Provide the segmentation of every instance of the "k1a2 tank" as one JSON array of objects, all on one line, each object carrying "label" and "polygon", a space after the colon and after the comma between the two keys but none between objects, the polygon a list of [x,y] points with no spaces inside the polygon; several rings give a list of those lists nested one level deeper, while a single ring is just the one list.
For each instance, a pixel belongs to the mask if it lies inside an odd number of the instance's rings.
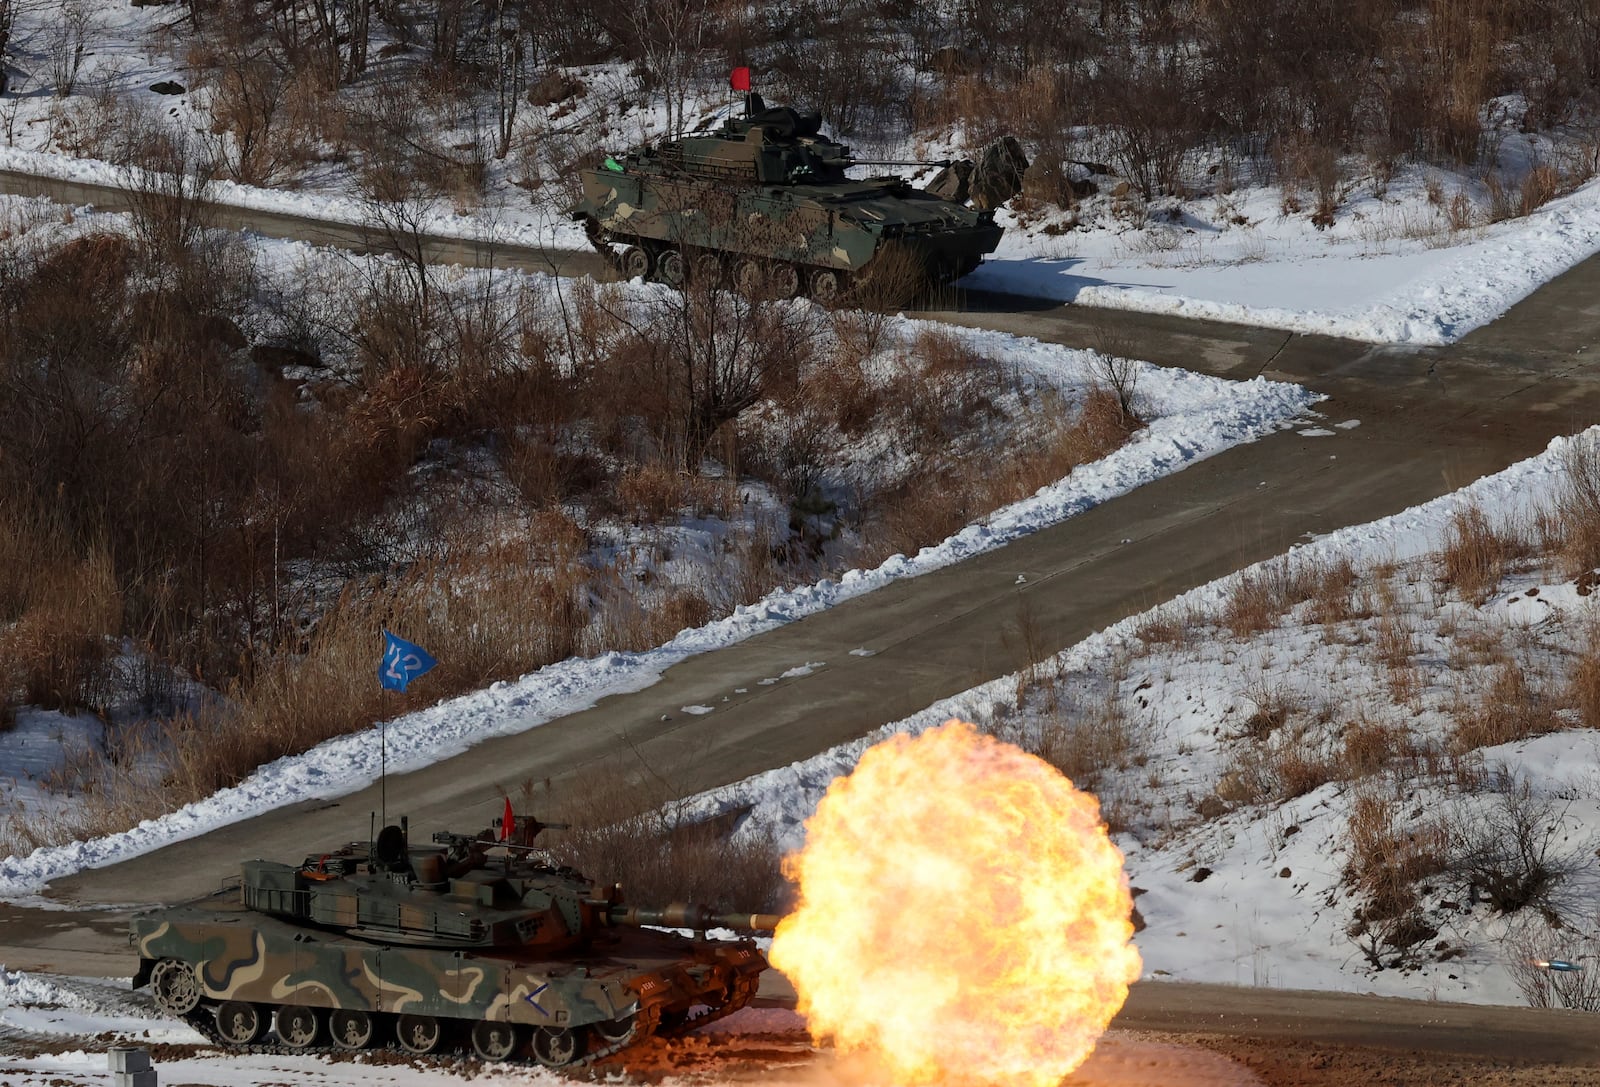
[{"label": "k1a2 tank", "polygon": [[[821,134],[819,115],[765,105],[758,94],[747,94],[744,117],[726,119],[719,128],[639,147],[582,173],[583,197],[569,212],[582,223],[591,242],[629,278],[646,277],[679,287],[692,280],[730,281],[742,291],[778,297],[805,295],[830,304],[853,292],[858,300],[872,302],[871,294],[906,295],[967,275],[998,245],[1003,230],[995,221],[995,209],[1018,191],[1028,162],[1018,142],[1009,136],[988,146],[977,160],[934,164],[871,162],[854,157],[849,148]],[[938,165],[944,168],[924,190],[897,176],[849,177],[852,166]]]},{"label": "k1a2 tank", "polygon": [[[501,835],[436,833],[430,846],[410,846],[405,823],[296,866],[260,860],[243,863],[240,885],[186,905],[149,911],[132,919],[130,938],[140,957],[134,987],[149,986],[158,1005],[220,1043],[247,1047],[274,1033],[278,1045],[295,1050],[393,1045],[418,1055],[466,1047],[485,1060],[531,1059],[553,1068],[585,1063],[629,1047],[651,1035],[680,1033],[742,1008],[753,998],[766,961],[751,939],[715,940],[703,936],[711,928],[770,932],[779,918],[760,914],[719,914],[688,904],[652,909],[624,905],[620,887],[598,885],[570,868],[555,866],[532,842],[544,825],[529,817],[502,819]],[[694,938],[645,926],[697,930]]]}]

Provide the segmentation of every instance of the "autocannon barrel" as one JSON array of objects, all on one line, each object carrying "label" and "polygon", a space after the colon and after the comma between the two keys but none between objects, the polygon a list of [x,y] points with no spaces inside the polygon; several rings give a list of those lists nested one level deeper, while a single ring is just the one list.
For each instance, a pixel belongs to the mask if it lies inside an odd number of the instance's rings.
[{"label": "autocannon barrel", "polygon": [[754,913],[716,913],[707,907],[686,903],[674,903],[663,908],[651,908],[632,906],[612,906],[607,913],[608,921],[614,925],[637,927],[654,926],[700,930],[723,928],[753,931],[774,931],[781,919],[779,915]]}]

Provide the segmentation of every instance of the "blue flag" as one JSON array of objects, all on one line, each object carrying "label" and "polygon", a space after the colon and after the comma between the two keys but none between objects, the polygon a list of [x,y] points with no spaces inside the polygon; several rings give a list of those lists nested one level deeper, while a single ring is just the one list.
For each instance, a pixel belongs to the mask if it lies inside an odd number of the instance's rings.
[{"label": "blue flag", "polygon": [[404,691],[412,680],[426,673],[436,665],[436,660],[421,647],[402,639],[384,629],[385,649],[379,669],[380,684],[384,689]]}]

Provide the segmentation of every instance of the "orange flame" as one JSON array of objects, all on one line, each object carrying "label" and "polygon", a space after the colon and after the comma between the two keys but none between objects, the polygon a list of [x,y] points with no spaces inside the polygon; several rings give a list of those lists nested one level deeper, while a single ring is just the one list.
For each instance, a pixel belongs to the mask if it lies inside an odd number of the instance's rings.
[{"label": "orange flame", "polygon": [[953,1083],[1052,1087],[1089,1057],[1140,971],[1122,855],[1109,840],[1096,800],[1040,759],[954,720],[915,739],[899,734],[867,751],[851,775],[835,781],[806,825],[807,845],[784,862],[787,874],[799,884],[800,906],[777,929],[769,958],[793,983],[813,1038],[831,1042],[846,1056],[865,1057],[897,1085]]}]

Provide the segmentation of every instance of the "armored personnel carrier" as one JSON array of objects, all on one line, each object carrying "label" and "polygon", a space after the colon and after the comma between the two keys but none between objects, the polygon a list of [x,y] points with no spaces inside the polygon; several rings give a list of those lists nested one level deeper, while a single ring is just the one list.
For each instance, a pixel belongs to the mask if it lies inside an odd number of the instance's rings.
[{"label": "armored personnel carrier", "polygon": [[[995,223],[994,209],[1019,190],[1028,162],[1016,140],[1008,137],[988,146],[977,162],[919,164],[864,161],[853,156],[849,148],[821,134],[819,115],[767,105],[750,93],[743,118],[729,118],[717,129],[640,147],[582,173],[583,197],[569,212],[582,223],[591,242],[629,278],[646,277],[679,287],[692,278],[729,280],[741,290],[788,298],[803,294],[829,304],[853,289],[893,284],[918,289],[947,282],[970,272],[998,245],[1003,229]],[[876,165],[939,165],[945,169],[923,190],[896,176],[848,177],[851,167]]]},{"label": "armored personnel carrier", "polygon": [[[530,1057],[552,1068],[584,1063],[626,1048],[654,1033],[679,1033],[747,1005],[767,964],[751,939],[705,939],[709,928],[770,931],[779,918],[760,914],[719,914],[688,904],[652,909],[624,905],[620,886],[599,886],[572,869],[555,866],[532,842],[545,825],[527,817],[515,817],[474,837],[438,832],[429,846],[410,846],[404,821],[365,841],[291,865],[259,860],[244,863],[239,886],[177,908],[151,910],[132,919],[130,939],[141,959],[133,986],[149,986],[159,1006],[220,1043],[247,1047],[272,1032],[282,1047],[354,1049],[391,1044],[418,1055],[465,1046],[487,1061]],[[696,930],[694,938],[645,926]]]}]

